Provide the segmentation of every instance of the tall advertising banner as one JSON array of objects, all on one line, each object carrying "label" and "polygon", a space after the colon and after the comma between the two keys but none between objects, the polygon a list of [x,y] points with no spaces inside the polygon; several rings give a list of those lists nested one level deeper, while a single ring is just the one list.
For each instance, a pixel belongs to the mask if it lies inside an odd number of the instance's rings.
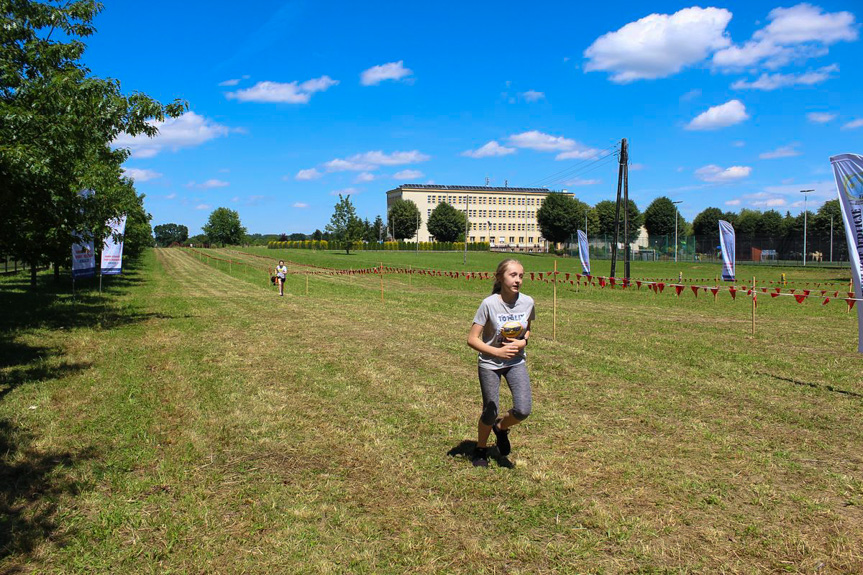
[{"label": "tall advertising banner", "polygon": [[590,266],[588,240],[586,233],[581,230],[577,230],[579,249],[579,254],[584,274],[589,276],[591,275]]},{"label": "tall advertising banner", "polygon": [[723,220],[719,220],[719,231],[721,251],[723,263],[722,272],[722,280],[727,281],[735,281],[736,266],[735,253],[735,232],[732,225],[728,222]]},{"label": "tall advertising banner", "polygon": [[[854,286],[855,298],[861,298],[861,276],[863,276],[863,231],[863,156],[856,154],[842,154],[829,158],[832,164],[846,232]],[[858,352],[863,353],[863,309],[858,304]]]},{"label": "tall advertising banner", "polygon": [[101,256],[101,275],[115,275],[122,273],[122,261],[123,241],[117,242],[114,239],[114,234],[124,234],[126,222],[126,215],[122,215],[119,219],[109,221],[110,231],[105,240]]},{"label": "tall advertising banner", "polygon": [[[92,239],[88,241],[82,240],[82,234],[76,234],[78,241],[72,245],[72,276],[73,280],[79,278],[94,277],[96,272],[95,261],[94,243]],[[85,198],[93,195],[93,190],[82,190],[79,195]]]}]

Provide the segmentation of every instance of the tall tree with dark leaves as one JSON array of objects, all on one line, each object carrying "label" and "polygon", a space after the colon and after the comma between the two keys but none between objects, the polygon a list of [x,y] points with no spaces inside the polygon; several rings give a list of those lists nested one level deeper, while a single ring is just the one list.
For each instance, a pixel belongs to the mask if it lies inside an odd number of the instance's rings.
[{"label": "tall tree with dark leaves", "polygon": [[350,195],[343,196],[339,193],[339,200],[334,208],[334,212],[329,223],[325,228],[333,240],[343,243],[348,255],[355,242],[361,241],[364,227],[362,221],[357,217],[355,209],[350,200]]},{"label": "tall tree with dark leaves", "polygon": [[389,209],[388,216],[393,236],[397,240],[401,240],[413,237],[417,234],[422,222],[419,210],[415,203],[409,200],[399,199],[394,202]]},{"label": "tall tree with dark leaves", "polygon": [[[117,80],[95,78],[80,60],[85,47],[82,40],[96,32],[92,24],[102,5],[91,0],[72,0],[62,3],[45,0],[18,0],[0,3],[0,101],[0,206],[0,250],[35,265],[49,261],[62,264],[69,259],[69,249],[78,231],[98,245],[108,232],[107,220],[135,210],[140,201],[131,184],[122,174],[121,166],[129,151],[112,149],[111,142],[120,134],[156,136],[157,129],[149,122],[183,114],[185,103],[177,101],[165,106],[143,94],[124,95]],[[84,189],[93,189],[96,194],[84,199],[79,193]],[[30,283],[35,286],[35,270]]]},{"label": "tall tree with dark leaves", "polygon": [[213,211],[208,219],[208,223],[201,227],[208,238],[209,243],[221,245],[237,245],[242,243],[246,234],[246,229],[242,226],[238,212],[222,207]]}]

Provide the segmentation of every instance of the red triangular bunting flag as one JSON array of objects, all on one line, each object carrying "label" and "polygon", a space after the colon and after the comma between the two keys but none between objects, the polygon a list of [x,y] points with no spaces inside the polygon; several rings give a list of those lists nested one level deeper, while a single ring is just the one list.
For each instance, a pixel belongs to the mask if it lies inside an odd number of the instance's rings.
[{"label": "red triangular bunting flag", "polygon": [[798,294],[796,295],[795,296],[795,300],[796,299],[798,303],[802,303],[806,298],[806,296],[802,294]]},{"label": "red triangular bunting flag", "polygon": [[736,294],[737,290],[733,287],[729,287],[729,292],[732,297],[732,299],[736,299]]},{"label": "red triangular bunting flag", "polygon": [[656,284],[659,290],[659,293],[662,293],[664,289],[665,285],[664,283],[660,282],[657,284]]},{"label": "red triangular bunting flag", "polygon": [[822,305],[826,305],[830,300],[830,298],[829,297],[825,297],[823,301],[822,300]]},{"label": "red triangular bunting flag", "polygon": [[697,287],[699,286],[690,286],[696,298],[697,298],[699,288]]},{"label": "red triangular bunting flag", "polygon": [[679,295],[682,291],[684,287],[683,285],[675,285],[676,295],[679,296]]},{"label": "red triangular bunting flag", "polygon": [[849,309],[849,310],[853,308],[856,300],[855,300],[851,298],[847,298],[846,301],[848,305]]},{"label": "red triangular bunting flag", "polygon": [[638,289],[640,289],[642,285],[642,281],[638,280],[636,280],[636,282]]},{"label": "red triangular bunting flag", "polygon": [[719,290],[719,288],[717,287],[713,287],[709,290],[714,294],[712,295],[716,296]]}]

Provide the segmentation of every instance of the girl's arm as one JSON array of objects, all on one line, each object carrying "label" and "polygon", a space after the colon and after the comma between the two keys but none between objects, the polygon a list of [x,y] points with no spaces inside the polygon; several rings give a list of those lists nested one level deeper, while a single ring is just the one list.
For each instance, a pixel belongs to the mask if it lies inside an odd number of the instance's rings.
[{"label": "girl's arm", "polygon": [[481,337],[484,326],[473,322],[470,330],[467,342],[468,346],[481,353],[503,359],[509,359],[515,356],[520,348],[515,342],[508,341],[501,347],[496,347],[489,345],[482,341]]}]

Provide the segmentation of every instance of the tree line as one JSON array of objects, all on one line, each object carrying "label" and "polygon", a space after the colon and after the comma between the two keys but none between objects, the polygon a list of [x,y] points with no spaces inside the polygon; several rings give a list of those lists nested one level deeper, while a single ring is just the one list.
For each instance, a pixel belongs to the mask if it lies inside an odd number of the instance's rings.
[{"label": "tree line", "polygon": [[[132,180],[123,175],[122,165],[130,153],[126,149],[114,149],[110,143],[121,134],[154,136],[158,131],[150,122],[183,114],[187,103],[178,100],[164,105],[144,94],[123,95],[118,80],[94,77],[81,61],[85,47],[84,40],[95,32],[93,22],[102,5],[89,0],[70,0],[64,3],[27,0],[2,3],[2,25],[0,29],[0,206],[0,252],[31,265],[31,285],[36,286],[36,268],[53,263],[57,279],[60,267],[71,265],[71,245],[78,240],[93,240],[98,250],[109,231],[107,222],[126,213],[125,253],[132,256],[152,243],[151,217],[143,207],[144,196],[136,193]],[[94,190],[94,195],[81,194],[85,190]]]}]

